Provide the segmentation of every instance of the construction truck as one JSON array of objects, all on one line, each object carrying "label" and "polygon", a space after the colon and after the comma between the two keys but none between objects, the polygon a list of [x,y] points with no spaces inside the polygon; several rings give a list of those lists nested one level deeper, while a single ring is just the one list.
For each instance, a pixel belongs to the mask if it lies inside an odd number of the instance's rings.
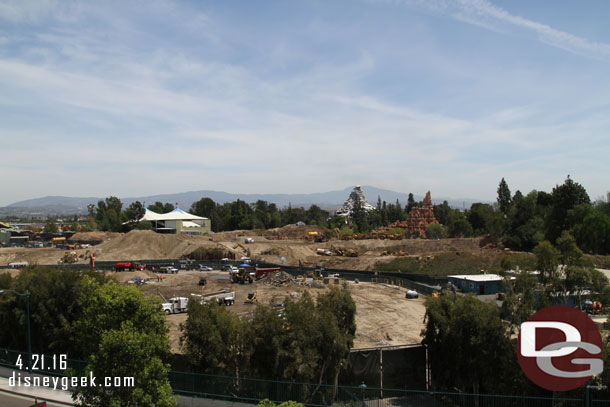
[{"label": "construction truck", "polygon": [[213,293],[199,294],[191,294],[192,299],[204,303],[212,301],[216,301],[218,304],[223,305],[229,306],[234,304],[235,300],[235,292],[224,289]]},{"label": "construction truck", "polygon": [[243,284],[246,282],[253,283],[255,273],[249,271],[249,268],[241,267],[237,271],[233,270],[230,272],[230,277],[231,283],[236,283]]},{"label": "construction truck", "polygon": [[146,265],[138,262],[132,262],[129,261],[125,262],[116,262],[114,267],[115,271],[119,272],[122,271],[127,270],[129,271],[140,270],[140,271],[145,269]]},{"label": "construction truck", "polygon": [[188,297],[171,297],[169,301],[162,304],[163,310],[167,316],[167,314],[183,313],[187,311]]},{"label": "construction truck", "polygon": [[58,245],[62,247],[63,247],[66,241],[66,238],[64,237],[55,237],[50,239],[51,244],[56,246],[57,247]]}]

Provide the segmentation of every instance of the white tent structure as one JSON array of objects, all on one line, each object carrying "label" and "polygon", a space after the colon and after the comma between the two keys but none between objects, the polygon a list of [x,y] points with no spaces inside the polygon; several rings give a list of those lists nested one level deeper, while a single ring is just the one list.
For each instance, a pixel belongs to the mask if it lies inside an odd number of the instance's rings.
[{"label": "white tent structure", "polygon": [[211,224],[208,218],[196,216],[177,208],[168,213],[160,214],[145,208],[145,214],[140,220],[153,222],[155,231],[159,233],[181,234],[200,234],[209,233],[211,230]]}]

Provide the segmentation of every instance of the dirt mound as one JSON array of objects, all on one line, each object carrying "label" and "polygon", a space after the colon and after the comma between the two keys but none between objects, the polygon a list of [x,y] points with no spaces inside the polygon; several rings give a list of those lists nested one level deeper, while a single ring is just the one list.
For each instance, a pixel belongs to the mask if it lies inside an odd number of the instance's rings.
[{"label": "dirt mound", "polygon": [[263,284],[272,285],[278,287],[287,285],[291,284],[296,280],[291,275],[285,272],[281,271],[269,273],[263,276],[260,280]]},{"label": "dirt mound", "polygon": [[96,260],[143,259],[180,258],[192,252],[199,247],[219,247],[216,243],[210,242],[208,237],[202,236],[179,235],[159,234],[152,231],[144,231],[134,230],[126,234],[119,234],[118,237],[106,239],[102,244],[96,246]]},{"label": "dirt mound", "polygon": [[107,239],[120,237],[121,235],[120,233],[110,232],[104,232],[98,231],[100,232],[78,232],[71,236],[68,240],[74,242],[95,244],[103,242]]},{"label": "dirt mound", "polygon": [[267,230],[264,235],[268,240],[312,240],[314,236],[324,236],[324,228],[317,226],[307,226],[287,225],[287,226]]}]

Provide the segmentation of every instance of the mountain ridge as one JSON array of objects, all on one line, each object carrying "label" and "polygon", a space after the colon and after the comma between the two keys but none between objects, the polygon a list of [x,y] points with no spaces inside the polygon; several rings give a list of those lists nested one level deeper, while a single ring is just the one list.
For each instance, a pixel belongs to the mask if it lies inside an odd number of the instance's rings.
[{"label": "mountain ridge", "polygon": [[[125,207],[136,201],[144,202],[148,205],[158,201],[171,203],[183,209],[188,210],[192,203],[204,197],[209,197],[219,204],[230,202],[240,199],[249,203],[261,200],[276,204],[280,208],[290,205],[294,207],[308,207],[314,203],[324,209],[338,209],[348,197],[353,186],[341,190],[304,194],[254,194],[228,193],[223,191],[201,190],[170,194],[159,194],[140,197],[119,197]],[[98,200],[102,200],[106,198],[88,197],[47,196],[16,202],[0,209],[0,215],[9,215],[19,213],[44,214],[48,215],[59,214],[87,214],[87,204],[97,205]],[[401,204],[405,206],[409,194],[370,186],[362,186],[362,191],[370,204],[376,206],[378,196],[384,201],[394,204],[397,198]],[[459,199],[441,197],[432,199],[434,203],[441,203],[446,199],[451,206],[461,208],[465,206],[469,208],[472,203],[489,201],[470,199]],[[423,195],[414,195],[414,200],[419,201],[423,200]]]}]

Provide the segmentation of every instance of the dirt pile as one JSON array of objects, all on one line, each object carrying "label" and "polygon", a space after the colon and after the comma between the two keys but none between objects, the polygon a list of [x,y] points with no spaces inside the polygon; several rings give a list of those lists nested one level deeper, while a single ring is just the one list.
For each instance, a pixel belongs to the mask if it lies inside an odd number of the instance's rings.
[{"label": "dirt pile", "polygon": [[82,243],[97,244],[101,243],[108,239],[121,237],[121,233],[111,232],[103,232],[99,231],[97,232],[78,232],[71,236],[68,240],[72,242]]},{"label": "dirt pile", "polygon": [[262,277],[260,280],[263,284],[272,285],[276,287],[285,286],[291,284],[295,281],[294,277],[287,273],[282,271],[275,272],[269,273]]},{"label": "dirt pile", "polygon": [[160,234],[150,231],[145,231],[133,230],[126,234],[120,234],[115,238],[108,238],[101,244],[95,247],[96,255],[96,259],[101,260],[138,259],[179,258],[184,257],[199,247],[204,247],[214,248],[219,246],[216,243],[210,242],[208,238],[203,236],[178,235]]},{"label": "dirt pile", "polygon": [[267,230],[264,235],[268,240],[313,240],[315,237],[324,235],[324,228],[317,226],[307,226],[287,225],[287,226]]}]

